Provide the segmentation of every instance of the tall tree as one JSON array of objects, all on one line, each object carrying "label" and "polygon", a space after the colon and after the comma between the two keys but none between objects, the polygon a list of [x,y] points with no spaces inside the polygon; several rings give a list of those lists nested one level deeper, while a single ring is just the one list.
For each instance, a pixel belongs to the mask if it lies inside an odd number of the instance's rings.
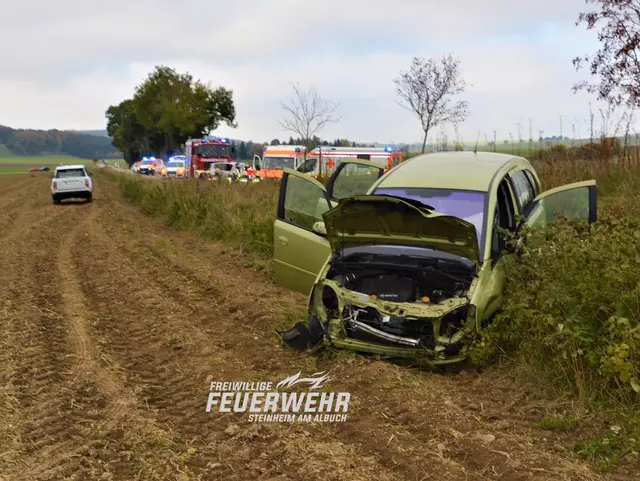
[{"label": "tall tree", "polygon": [[334,115],[339,105],[340,104],[322,99],[313,87],[304,92],[299,84],[292,83],[293,97],[288,103],[281,102],[281,106],[285,112],[285,117],[279,122],[283,128],[298,135],[307,148],[312,148],[317,133],[329,123],[336,123],[340,119]]},{"label": "tall tree", "polygon": [[158,66],[136,90],[133,100],[133,112],[143,127],[154,135],[162,135],[164,139],[162,151],[167,152],[180,146],[189,138],[202,136],[217,128],[222,121],[235,128],[235,109],[231,90],[220,87],[215,90],[199,81],[195,81],[189,73],[181,74],[166,66]]},{"label": "tall tree", "polygon": [[113,138],[112,144],[122,152],[124,158],[130,165],[137,160],[144,153],[149,150],[155,151],[155,146],[150,138],[146,128],[140,123],[134,111],[133,105],[133,101],[130,99],[122,102],[116,106],[111,106],[106,110],[107,124],[107,134]]},{"label": "tall tree", "polygon": [[587,30],[597,29],[601,47],[596,53],[575,58],[573,63],[577,70],[587,67],[592,76],[599,77],[599,82],[593,84],[586,81],[577,84],[573,87],[574,92],[581,90],[596,94],[600,100],[604,100],[614,106],[626,105],[630,107],[640,107],[640,0],[584,0],[588,4],[594,4],[591,11],[580,13],[576,25],[585,24]]},{"label": "tall tree", "polygon": [[399,77],[394,80],[396,87],[396,94],[400,97],[399,104],[416,115],[420,121],[424,135],[422,145],[422,154],[425,150],[428,134],[432,128],[448,123],[457,124],[464,121],[469,114],[467,101],[453,101],[453,97],[464,92],[466,85],[460,71],[460,61],[448,53],[439,60],[414,57],[409,70],[401,72]]}]

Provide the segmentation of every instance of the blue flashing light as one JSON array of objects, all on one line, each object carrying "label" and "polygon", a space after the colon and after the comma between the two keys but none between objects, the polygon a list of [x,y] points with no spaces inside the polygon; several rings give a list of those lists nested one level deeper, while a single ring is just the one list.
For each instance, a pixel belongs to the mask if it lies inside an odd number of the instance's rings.
[{"label": "blue flashing light", "polygon": [[390,152],[391,152],[393,151],[393,147],[391,146],[387,146],[386,148],[385,146],[385,151]]},{"label": "blue flashing light", "polygon": [[148,157],[143,157],[142,160],[144,161],[149,160]]},{"label": "blue flashing light", "polygon": [[267,147],[265,145],[263,148],[263,152],[266,152],[267,151]]},{"label": "blue flashing light", "polygon": [[301,151],[300,147],[296,147],[295,150],[296,153],[299,153]]},{"label": "blue flashing light", "polygon": [[221,138],[218,140],[222,143],[227,143],[227,139],[225,138]]}]

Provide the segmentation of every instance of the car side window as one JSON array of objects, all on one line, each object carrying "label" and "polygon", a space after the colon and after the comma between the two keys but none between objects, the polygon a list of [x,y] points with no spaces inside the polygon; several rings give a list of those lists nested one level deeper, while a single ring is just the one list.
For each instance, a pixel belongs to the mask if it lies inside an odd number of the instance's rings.
[{"label": "car side window", "polygon": [[321,188],[309,182],[296,176],[288,175],[286,182],[286,186],[284,206],[284,220],[306,229],[311,230],[316,222],[323,221],[322,214],[330,209],[329,205],[324,192]]},{"label": "car side window", "polygon": [[492,231],[492,240],[491,249],[494,259],[500,257],[506,245],[506,243],[503,235],[500,235],[500,229],[505,229],[514,233],[516,225],[515,216],[515,210],[508,182],[505,178],[498,187],[497,196],[497,202]]},{"label": "car side window", "polygon": [[333,198],[338,199],[346,198],[352,196],[365,194],[378,178],[380,169],[378,167],[361,164],[354,164],[348,164],[342,168],[339,174],[336,178],[331,191]]},{"label": "car side window", "polygon": [[539,194],[539,190],[536,182],[531,171],[527,170],[524,170],[526,176],[529,181],[529,182],[533,189],[534,193],[534,199]]},{"label": "car side window", "polygon": [[520,170],[510,176],[516,199],[520,213],[524,212],[531,203],[535,197],[535,191],[527,177],[524,170]]}]

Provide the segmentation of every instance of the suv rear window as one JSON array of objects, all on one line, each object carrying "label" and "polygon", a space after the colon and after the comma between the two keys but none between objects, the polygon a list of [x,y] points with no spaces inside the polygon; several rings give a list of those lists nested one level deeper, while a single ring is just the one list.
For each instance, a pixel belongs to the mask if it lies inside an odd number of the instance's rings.
[{"label": "suv rear window", "polygon": [[68,169],[58,170],[56,173],[56,178],[60,178],[81,177],[86,177],[84,169],[80,168],[77,169]]}]

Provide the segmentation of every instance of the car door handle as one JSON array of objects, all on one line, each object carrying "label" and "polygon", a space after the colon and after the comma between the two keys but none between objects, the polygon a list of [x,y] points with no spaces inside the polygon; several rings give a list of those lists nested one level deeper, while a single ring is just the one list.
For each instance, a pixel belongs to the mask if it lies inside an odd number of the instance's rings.
[{"label": "car door handle", "polygon": [[288,238],[287,238],[283,236],[279,236],[278,239],[278,240],[282,245],[287,246],[289,242]]}]

